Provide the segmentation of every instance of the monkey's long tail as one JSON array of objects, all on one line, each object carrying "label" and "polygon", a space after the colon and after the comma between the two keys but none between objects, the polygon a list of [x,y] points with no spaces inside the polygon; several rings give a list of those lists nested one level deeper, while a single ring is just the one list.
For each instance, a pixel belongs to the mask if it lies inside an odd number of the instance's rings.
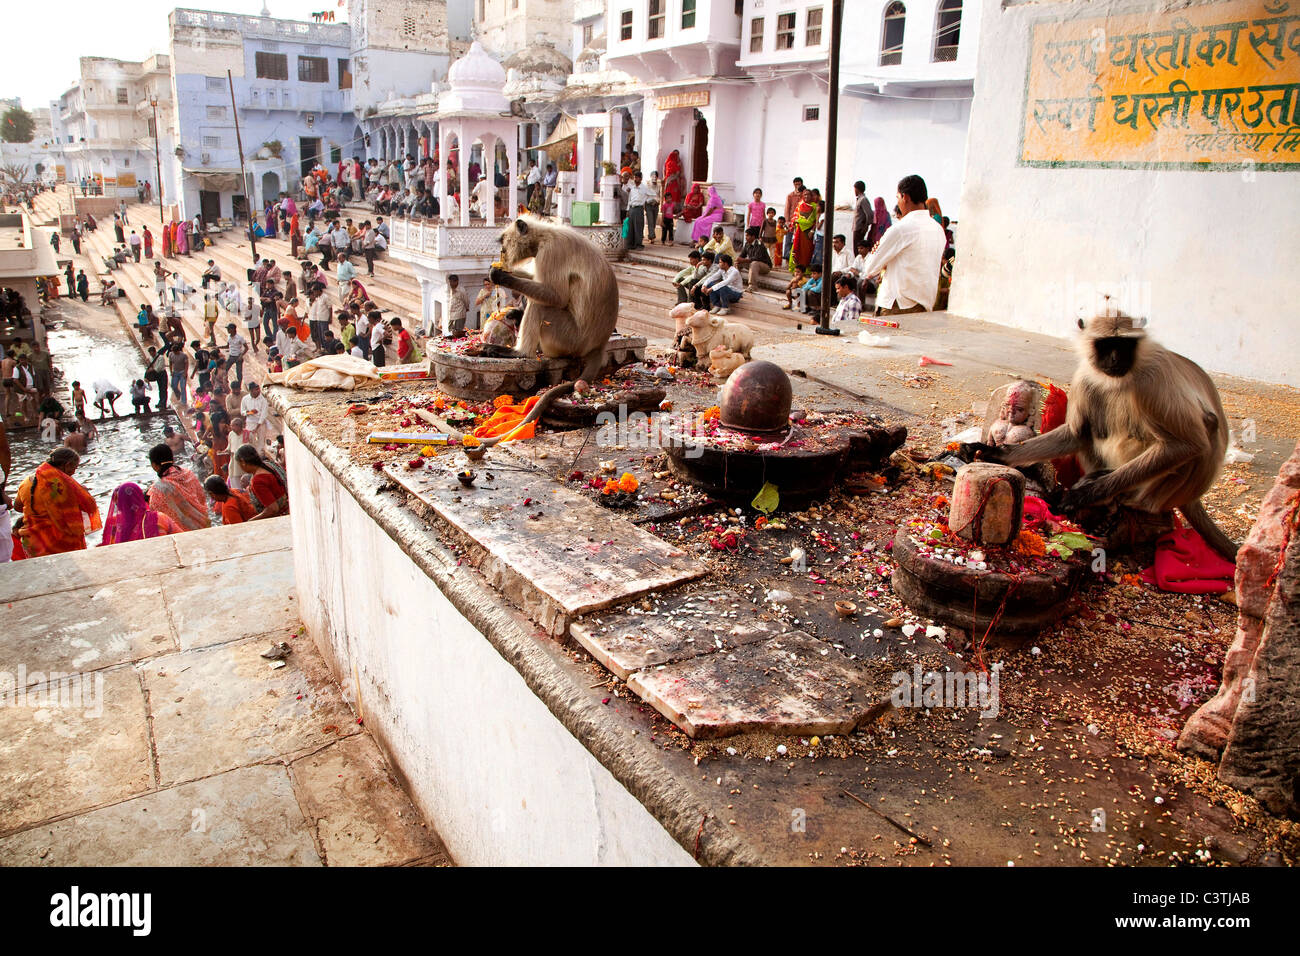
[{"label": "monkey's long tail", "polygon": [[490,448],[497,444],[510,438],[529,424],[541,418],[554,401],[573,391],[575,383],[570,381],[558,384],[547,390],[537,402],[529,413],[509,432],[500,436],[482,439],[480,443],[484,447]]},{"label": "monkey's long tail", "polygon": [[1199,499],[1179,507],[1180,511],[1192,527],[1213,549],[1226,559],[1235,562],[1239,546],[1229,538],[1217,525],[1207,512]]}]

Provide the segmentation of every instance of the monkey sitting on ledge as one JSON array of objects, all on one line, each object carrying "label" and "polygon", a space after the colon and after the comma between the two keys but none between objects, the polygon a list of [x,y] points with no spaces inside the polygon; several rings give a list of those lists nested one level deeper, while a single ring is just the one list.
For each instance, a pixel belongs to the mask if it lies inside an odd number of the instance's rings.
[{"label": "monkey sitting on ledge", "polygon": [[1206,542],[1228,560],[1235,560],[1237,547],[1212,520],[1199,500],[1218,476],[1228,442],[1228,423],[1216,386],[1200,366],[1146,338],[1145,321],[1117,313],[1079,321],[1079,361],[1071,385],[1066,423],[1019,445],[998,447],[982,444],[968,448],[979,459],[1018,467],[1075,454],[1085,474],[1065,495],[1061,507],[1070,514],[1105,506],[1111,511],[1120,506],[1162,517],[1177,508]]},{"label": "monkey sitting on ledge", "polygon": [[[520,293],[527,301],[519,326],[514,356],[534,359],[538,350],[547,358],[580,357],[583,361],[581,380],[596,381],[604,364],[606,346],[616,327],[619,299],[617,283],[611,265],[597,246],[573,229],[527,215],[506,226],[500,235],[501,261],[490,268],[489,279],[496,285]],[[574,390],[574,382],[564,382],[547,390],[524,419],[509,434],[482,440],[482,446],[491,447],[542,417],[554,401]],[[511,271],[530,258],[534,263],[532,279]]]}]

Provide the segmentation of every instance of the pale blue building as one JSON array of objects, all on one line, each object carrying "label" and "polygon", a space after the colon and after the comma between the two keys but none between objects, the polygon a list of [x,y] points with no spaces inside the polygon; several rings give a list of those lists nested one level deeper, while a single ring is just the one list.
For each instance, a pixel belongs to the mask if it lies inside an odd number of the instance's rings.
[{"label": "pale blue building", "polygon": [[[173,93],[176,113],[178,182],[172,194],[181,196],[181,214],[189,218],[200,212],[210,223],[222,218],[245,218],[250,204],[257,213],[282,190],[295,192],[302,176],[319,160],[333,174],[341,157],[366,156],[362,133],[352,112],[351,28],[345,23],[315,23],[181,8],[169,14]],[[248,182],[242,184],[231,93],[232,83]]]}]

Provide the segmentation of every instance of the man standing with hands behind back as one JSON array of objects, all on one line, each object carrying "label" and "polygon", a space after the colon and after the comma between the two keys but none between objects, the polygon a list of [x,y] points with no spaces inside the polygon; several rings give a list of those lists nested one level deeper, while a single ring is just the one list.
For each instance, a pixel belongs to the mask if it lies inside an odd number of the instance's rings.
[{"label": "man standing with hands behind back", "polygon": [[877,294],[876,316],[929,311],[933,309],[938,295],[939,275],[946,239],[943,227],[933,219],[926,207],[927,187],[922,177],[911,175],[900,180],[897,190],[897,207],[901,217],[885,232],[863,267],[863,274],[870,278],[885,273]]}]

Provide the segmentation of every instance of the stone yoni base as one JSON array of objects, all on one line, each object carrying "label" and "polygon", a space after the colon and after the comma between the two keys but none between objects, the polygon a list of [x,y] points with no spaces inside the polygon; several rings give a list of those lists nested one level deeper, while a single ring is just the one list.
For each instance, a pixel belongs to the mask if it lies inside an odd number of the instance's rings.
[{"label": "stone yoni base", "polygon": [[[546,359],[506,358],[491,358],[467,355],[454,351],[431,348],[428,355],[438,388],[453,397],[469,401],[488,401],[506,393],[519,400],[532,395],[539,390],[577,377],[581,372],[582,361],[578,358]],[[647,342],[645,338],[616,335],[611,338],[606,350],[606,371],[644,358]]]}]

